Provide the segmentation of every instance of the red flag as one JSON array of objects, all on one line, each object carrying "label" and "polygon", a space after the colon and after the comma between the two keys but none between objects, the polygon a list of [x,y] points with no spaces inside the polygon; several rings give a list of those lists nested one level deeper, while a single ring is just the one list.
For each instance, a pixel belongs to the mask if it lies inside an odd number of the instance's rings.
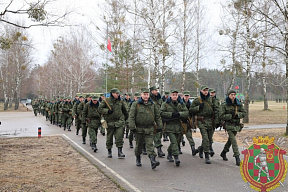
[{"label": "red flag", "polygon": [[108,39],[108,43],[107,48],[110,52],[112,52],[112,48],[111,44],[110,39]]}]

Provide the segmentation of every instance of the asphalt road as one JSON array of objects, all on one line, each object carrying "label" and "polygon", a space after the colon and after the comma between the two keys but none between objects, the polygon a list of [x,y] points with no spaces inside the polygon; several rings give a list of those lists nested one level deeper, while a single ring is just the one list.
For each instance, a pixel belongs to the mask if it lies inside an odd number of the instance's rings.
[{"label": "asphalt road", "polygon": [[[231,191],[236,192],[249,191],[253,191],[251,188],[245,189],[245,184],[240,174],[239,167],[235,166],[235,160],[232,156],[232,152],[228,153],[229,162],[224,162],[219,155],[223,149],[224,143],[214,143],[215,156],[211,158],[212,165],[205,164],[204,159],[201,159],[197,156],[193,157],[189,146],[182,147],[183,154],[179,156],[181,162],[180,167],[176,167],[174,163],[170,163],[164,158],[157,158],[160,162],[160,166],[153,170],[151,169],[150,162],[147,156],[142,156],[142,167],[136,167],[135,162],[134,150],[129,148],[128,139],[124,139],[124,144],[123,151],[126,156],[126,159],[118,159],[116,145],[112,150],[113,154],[113,158],[107,158],[107,151],[105,147],[105,137],[98,133],[98,153],[93,152],[88,144],[83,145],[81,136],[75,134],[75,126],[72,126],[72,132],[65,131],[61,128],[52,125],[42,116],[35,117],[32,112],[2,112],[0,115],[0,120],[2,123],[0,126],[0,137],[13,137],[34,136],[38,136],[38,127],[42,128],[42,136],[61,135],[77,150],[93,163],[94,163],[107,175],[117,182],[128,191],[152,191],[159,192],[163,191],[167,192],[184,191],[201,191],[206,192]],[[279,187],[274,191],[288,191],[288,178],[284,182],[284,187]],[[163,151],[167,154],[167,148],[170,142],[163,142]],[[201,139],[194,138],[197,147],[201,143]],[[243,159],[243,154],[240,158]],[[287,155],[285,158],[288,161]]]}]

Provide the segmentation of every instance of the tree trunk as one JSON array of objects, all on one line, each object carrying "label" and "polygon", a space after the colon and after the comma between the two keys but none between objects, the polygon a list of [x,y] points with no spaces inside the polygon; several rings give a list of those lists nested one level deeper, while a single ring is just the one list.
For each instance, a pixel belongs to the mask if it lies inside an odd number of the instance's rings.
[{"label": "tree trunk", "polygon": [[[262,75],[262,86],[264,102],[264,110],[268,110],[267,92],[266,79],[266,47],[267,35],[268,25],[267,20],[267,16],[265,16],[265,27],[263,43],[263,57],[262,66],[263,70]],[[267,3],[265,3],[265,10],[266,14],[268,12],[267,9]]]},{"label": "tree trunk", "polygon": [[183,93],[185,88],[186,72],[186,66],[187,68],[186,63],[187,65],[186,58],[186,42],[187,44],[186,37],[186,27],[187,13],[186,15],[187,9],[187,0],[184,0],[184,8],[183,15],[184,13],[183,24],[183,41],[182,58],[183,66],[182,77],[182,81],[181,92]]},{"label": "tree trunk", "polygon": [[200,0],[198,0],[197,3],[198,4],[197,11],[197,22],[196,35],[197,47],[196,64],[196,84],[195,82],[197,89],[197,96],[199,96],[200,95],[199,90],[200,85],[199,78],[199,71],[200,55]]},{"label": "tree trunk", "polygon": [[[286,32],[284,38],[285,44],[285,50],[286,58],[285,56],[286,72],[286,100],[287,102],[288,92],[288,35]],[[288,21],[287,14],[287,10],[285,7],[285,31],[287,31],[288,29]],[[287,114],[287,118],[286,131],[285,135],[287,135],[288,137],[288,101],[287,103],[287,108],[286,106]],[[288,0],[286,0],[286,8],[288,5]]]}]

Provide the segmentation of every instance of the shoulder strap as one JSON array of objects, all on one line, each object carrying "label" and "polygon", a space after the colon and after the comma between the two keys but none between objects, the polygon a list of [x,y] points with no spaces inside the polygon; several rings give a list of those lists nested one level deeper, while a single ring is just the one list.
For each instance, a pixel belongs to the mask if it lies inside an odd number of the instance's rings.
[{"label": "shoulder strap", "polygon": [[213,109],[207,101],[204,101],[213,112],[215,111]]},{"label": "shoulder strap", "polygon": [[103,99],[103,100],[106,104],[111,111],[112,109],[110,105],[109,105],[106,99]]},{"label": "shoulder strap", "polygon": [[201,97],[198,97],[200,103],[203,103]]}]

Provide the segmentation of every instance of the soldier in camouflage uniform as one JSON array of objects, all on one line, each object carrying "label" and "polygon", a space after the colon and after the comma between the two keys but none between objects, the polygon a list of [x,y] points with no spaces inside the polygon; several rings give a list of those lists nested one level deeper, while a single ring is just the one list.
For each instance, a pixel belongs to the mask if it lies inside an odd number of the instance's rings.
[{"label": "soldier in camouflage uniform", "polygon": [[49,108],[50,114],[49,121],[50,119],[50,124],[53,124],[54,126],[55,122],[55,103],[53,99],[51,99],[50,105]]},{"label": "soldier in camouflage uniform", "polygon": [[137,101],[132,104],[129,114],[129,125],[130,131],[136,134],[136,145],[135,150],[136,162],[136,166],[142,166],[141,161],[141,155],[144,141],[145,141],[148,154],[149,159],[150,157],[151,165],[152,169],[154,169],[161,164],[155,159],[156,155],[157,155],[154,150],[153,142],[154,138],[154,129],[157,124],[157,132],[162,132],[162,123],[158,108],[151,99],[149,99],[150,94],[148,89],[144,88],[142,90],[141,97]]},{"label": "soldier in camouflage uniform", "polygon": [[83,111],[83,119],[85,119],[87,123],[88,127],[88,131],[90,139],[91,146],[93,151],[95,152],[98,150],[97,147],[97,138],[98,128],[100,125],[101,115],[98,110],[99,104],[98,100],[99,98],[98,96],[94,95],[92,96],[92,100],[85,105]]},{"label": "soldier in camouflage uniform", "polygon": [[241,132],[241,131],[244,126],[244,125],[240,123],[240,119],[245,117],[246,116],[246,112],[242,104],[236,97],[236,91],[234,90],[229,90],[228,95],[223,103],[221,104],[220,109],[219,115],[221,120],[224,121],[224,127],[227,132],[229,136],[228,140],[225,145],[223,150],[220,155],[223,159],[224,161],[228,161],[226,154],[229,150],[229,149],[232,144],[233,154],[234,158],[235,157],[237,166],[240,166],[240,159],[239,155],[240,155],[238,147],[236,138],[237,132]]},{"label": "soldier in camouflage uniform", "polygon": [[[189,113],[187,108],[183,101],[178,95],[178,91],[176,90],[172,90],[169,98],[162,104],[161,109],[161,114],[162,120],[164,123],[163,128],[164,126],[164,132],[166,132],[170,140],[170,144],[167,150],[168,152],[167,158],[170,162],[174,162],[175,158],[175,161],[176,166],[180,166],[180,161],[178,156],[179,154],[179,146],[178,146],[181,140],[183,130],[182,121],[187,121],[188,115]],[[173,160],[172,154],[174,158]]]},{"label": "soldier in camouflage uniform", "polygon": [[37,116],[37,113],[39,108],[39,104],[37,100],[35,100],[32,104],[33,112],[34,110],[34,115]]},{"label": "soldier in camouflage uniform", "polygon": [[81,119],[82,127],[81,125],[82,129],[82,143],[85,144],[86,144],[87,128],[88,128],[87,126],[86,119],[84,119],[82,114],[85,106],[87,103],[91,101],[91,95],[87,94],[86,96],[86,100],[85,98],[84,102],[81,102],[78,107],[77,110],[78,114],[81,114],[82,118]]},{"label": "soldier in camouflage uniform", "polygon": [[[127,111],[128,112],[129,105],[131,101],[131,98],[132,94],[130,93],[125,93],[125,98],[123,100],[125,104]],[[128,138],[129,132],[128,121],[126,121],[125,124],[126,128],[125,132],[126,134],[125,133],[126,136],[124,137]]]},{"label": "soldier in camouflage uniform", "polygon": [[124,130],[125,122],[128,118],[128,113],[126,109],[125,105],[123,101],[122,102],[119,95],[120,91],[116,88],[112,88],[114,89],[111,89],[110,96],[107,100],[103,100],[100,105],[99,109],[100,113],[105,115],[105,119],[107,123],[108,127],[107,130],[106,143],[106,147],[108,150],[108,158],[112,158],[112,154],[113,138],[115,135],[116,144],[117,149],[118,147],[118,157],[120,158],[124,158],[125,156],[122,151],[124,141],[123,140],[123,134]]},{"label": "soldier in camouflage uniform", "polygon": [[50,109],[50,101],[48,98],[45,104],[46,117],[46,121],[50,120],[49,119]]},{"label": "soldier in camouflage uniform", "polygon": [[191,115],[197,115],[197,125],[200,130],[200,132],[202,136],[202,144],[198,148],[200,158],[203,158],[203,151],[205,154],[205,163],[207,164],[211,164],[210,157],[209,159],[210,152],[210,148],[212,141],[211,142],[214,129],[214,124],[213,126],[214,121],[220,121],[214,118],[218,118],[219,107],[217,106],[215,98],[210,97],[209,88],[206,86],[201,86],[200,97],[197,98],[193,100],[192,104],[189,110]]},{"label": "soldier in camouflage uniform", "polygon": [[[187,130],[185,134],[186,137],[190,145],[192,151],[192,155],[195,156],[197,154],[195,148],[195,143],[192,136],[192,129],[191,124],[192,126],[192,121],[193,121],[191,116],[189,115],[187,123],[185,122],[187,125]],[[183,96],[184,94],[183,101],[185,104],[187,108],[187,110],[189,110],[192,103],[189,99],[190,97],[190,92],[188,91],[184,91]]]},{"label": "soldier in camouflage uniform", "polygon": [[[103,93],[100,94],[99,103],[101,103],[105,98],[105,94]],[[105,135],[105,130],[101,124],[100,126],[100,132],[104,137]],[[102,118],[103,118],[103,117],[102,116]]]},{"label": "soldier in camouflage uniform", "polygon": [[81,114],[78,113],[78,108],[79,104],[83,102],[84,99],[82,95],[80,95],[78,100],[74,103],[73,108],[73,110],[72,115],[74,119],[75,117],[76,131],[76,135],[80,134],[79,133],[79,132],[81,125]]},{"label": "soldier in camouflage uniform", "polygon": [[[128,114],[130,111],[131,107],[134,102],[138,102],[136,101],[141,97],[139,92],[135,92],[134,94],[134,98],[130,103],[128,109]],[[132,148],[133,148],[133,141],[134,135],[132,131],[130,131],[129,134],[129,147]],[[146,149],[145,150],[146,152]]]},{"label": "soldier in camouflage uniform", "polygon": [[[170,94],[170,92],[169,91],[165,91],[164,95],[162,97],[163,102],[165,102],[168,98]],[[169,140],[166,133],[164,131],[163,135],[163,139],[164,143],[165,141],[169,141]]]},{"label": "soldier in camouflage uniform", "polygon": [[63,111],[62,116],[63,116],[62,119],[62,123],[64,130],[65,131],[67,127],[68,131],[71,131],[72,115],[73,106],[70,98],[67,98],[67,101],[64,102],[62,106],[62,113]]},{"label": "soldier in camouflage uniform", "polygon": [[[162,98],[161,100],[161,96],[158,92],[158,88],[156,86],[152,86],[151,88],[150,86],[150,98],[158,108],[160,114],[160,109],[163,102]],[[162,132],[158,132],[160,133],[155,134],[154,139],[154,144],[157,149],[158,157],[164,157],[165,155],[165,153],[163,153],[162,149],[161,149],[163,145],[162,146],[161,140],[162,136]]]},{"label": "soldier in camouflage uniform", "polygon": [[[213,122],[214,127],[210,141],[211,141],[210,148],[210,156],[213,157],[215,153],[212,146],[213,142],[213,136],[216,128],[217,130],[218,126],[219,128],[221,124],[220,122],[219,113],[218,114],[218,118],[215,118],[214,120],[214,124]],[[216,91],[212,88],[209,89],[210,95],[211,97],[215,98],[216,101],[215,102],[216,106],[217,104],[219,109],[220,105],[220,102],[218,98],[216,96]]]},{"label": "soldier in camouflage uniform", "polygon": [[[74,109],[74,105],[79,99],[79,95],[75,95],[75,97],[71,102],[73,106],[73,110]],[[72,126],[73,124],[75,118],[75,125],[76,127],[76,121],[75,117],[73,115],[73,111],[72,114]]]},{"label": "soldier in camouflage uniform", "polygon": [[61,99],[58,104],[58,125],[61,129],[62,123],[62,119],[63,115],[62,108],[63,104],[65,101],[63,97],[61,97]]}]

